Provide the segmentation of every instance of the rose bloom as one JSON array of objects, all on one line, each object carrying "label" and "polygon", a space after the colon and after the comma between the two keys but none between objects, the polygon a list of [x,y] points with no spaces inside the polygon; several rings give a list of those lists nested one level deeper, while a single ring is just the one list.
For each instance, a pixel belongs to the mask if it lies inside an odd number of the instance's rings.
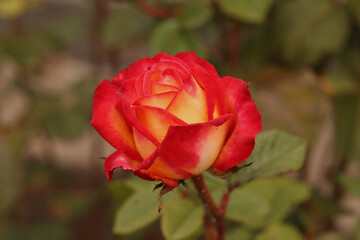
[{"label": "rose bloom", "polygon": [[99,84],[94,94],[93,109],[93,117],[91,123],[104,139],[118,150],[105,159],[105,172],[110,181],[114,169],[119,168],[133,171],[137,176],[149,180],[159,180],[169,186],[176,186],[179,180],[187,179],[200,174],[210,168],[219,172],[224,172],[247,159],[253,150],[257,133],[262,129],[261,117],[247,88],[246,82],[240,79],[229,77],[220,78],[214,67],[205,60],[198,57],[195,52],[181,52],[174,56],[163,53],[158,54],[152,58],[144,58],[135,62],[115,76],[112,81],[104,80]]}]

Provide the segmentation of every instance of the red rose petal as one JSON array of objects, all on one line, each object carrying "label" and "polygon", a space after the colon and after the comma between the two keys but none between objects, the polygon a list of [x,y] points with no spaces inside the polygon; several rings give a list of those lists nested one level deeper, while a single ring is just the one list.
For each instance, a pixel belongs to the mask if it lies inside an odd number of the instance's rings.
[{"label": "red rose petal", "polygon": [[171,85],[155,83],[153,83],[151,87],[151,90],[152,94],[158,94],[172,91],[176,91],[176,92],[180,90],[178,88]]},{"label": "red rose petal", "polygon": [[113,78],[112,83],[114,84],[121,85],[122,81],[126,79],[131,79],[135,80],[138,76],[143,74],[144,73],[155,63],[153,59],[149,58],[143,58],[133,63],[127,68],[123,70]]},{"label": "red rose petal", "polygon": [[144,127],[160,142],[164,139],[168,130],[170,126],[184,125],[186,123],[172,115],[168,112],[163,109],[153,107],[149,106],[133,106],[137,117]]},{"label": "red rose petal", "polygon": [[186,63],[180,59],[174,56],[171,56],[165,53],[159,53],[155,55],[153,59],[154,61],[159,62],[160,67],[158,68],[161,69],[163,71],[167,69],[171,69],[177,71],[180,76],[183,80],[184,81],[187,79],[190,74],[190,69]]},{"label": "red rose petal", "polygon": [[125,170],[128,170],[135,171],[140,164],[142,160],[141,158],[136,158],[130,157],[126,154],[125,153],[120,151],[117,151],[113,153],[105,160],[104,167],[106,175],[109,181],[111,180],[113,174],[113,170],[117,168],[121,168]]},{"label": "red rose petal", "polygon": [[224,89],[222,81],[213,65],[212,65],[205,60],[198,57],[195,52],[183,52],[176,55],[175,56],[188,63],[191,69],[192,74],[201,87],[204,89],[206,95],[208,112],[208,119],[210,120],[214,117],[225,114],[226,112]]},{"label": "red rose petal", "polygon": [[170,104],[167,109],[168,112],[181,119],[189,124],[196,123],[207,122],[208,120],[207,110],[206,106],[207,106],[205,94],[201,87],[196,82],[193,77],[189,77],[187,81],[183,84],[182,88],[177,95]]},{"label": "red rose petal", "polygon": [[261,116],[257,109],[257,108],[248,91],[246,82],[240,79],[229,77],[224,77],[223,80],[227,90],[227,107],[235,114],[235,126],[230,137],[226,143],[213,167],[214,170],[221,172],[225,172],[225,170],[241,163],[249,157],[253,150],[255,142],[255,136],[262,130]]},{"label": "red rose petal", "polygon": [[149,164],[149,160],[152,164],[152,160],[149,159],[149,156],[153,154],[157,148],[157,146],[155,145],[142,134],[137,130],[133,126],[133,131],[135,143],[137,149],[141,157],[145,160],[144,163],[145,165]]},{"label": "red rose petal", "polygon": [[[139,166],[138,170],[144,174],[151,176],[156,176],[160,178],[172,179],[177,180],[182,179],[186,179],[199,174],[210,167],[216,159],[219,153],[227,135],[229,126],[227,123],[232,116],[232,114],[227,114],[208,122],[181,126],[171,126],[164,140],[153,156],[146,160]],[[147,160],[150,163],[145,164]]]},{"label": "red rose petal", "polygon": [[166,92],[158,94],[154,94],[142,97],[137,99],[133,104],[133,105],[140,106],[144,105],[149,106],[165,109],[167,108],[167,107],[175,96],[176,96],[177,92],[178,91],[170,91]]},{"label": "red rose petal", "polygon": [[137,153],[134,141],[132,134],[122,113],[116,108],[116,104],[121,100],[119,94],[118,95],[119,88],[113,86],[108,80],[103,80],[98,86],[95,91],[93,105],[93,115],[91,123],[101,136],[106,140],[113,146],[120,151],[125,151],[132,152],[132,155],[136,155]]},{"label": "red rose petal", "polygon": [[139,120],[135,114],[133,107],[124,99],[122,99],[122,100],[116,107],[122,111],[126,120],[130,122],[130,124],[134,127],[143,135],[154,144],[159,147],[160,143],[144,126]]}]

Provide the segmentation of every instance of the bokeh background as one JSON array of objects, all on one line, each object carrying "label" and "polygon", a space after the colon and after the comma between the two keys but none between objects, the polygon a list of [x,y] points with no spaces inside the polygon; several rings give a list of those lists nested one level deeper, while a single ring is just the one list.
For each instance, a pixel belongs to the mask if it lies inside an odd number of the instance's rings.
[{"label": "bokeh background", "polygon": [[[112,77],[135,60],[162,52],[174,54],[180,51],[195,51],[214,65],[221,76],[231,75],[251,82],[250,90],[263,118],[264,129],[280,129],[305,139],[308,144],[306,163],[296,177],[312,186],[311,197],[292,210],[292,215],[297,216],[299,229],[307,239],[360,239],[360,0],[355,0],[0,0],[0,240],[71,239],[77,240],[144,239],[163,239],[156,223],[136,235],[120,236],[112,232],[114,214],[123,199],[115,187],[107,182],[103,169],[103,158],[114,150],[90,127],[92,96],[95,88],[101,80]],[[120,178],[128,175],[120,170],[115,174]]]}]

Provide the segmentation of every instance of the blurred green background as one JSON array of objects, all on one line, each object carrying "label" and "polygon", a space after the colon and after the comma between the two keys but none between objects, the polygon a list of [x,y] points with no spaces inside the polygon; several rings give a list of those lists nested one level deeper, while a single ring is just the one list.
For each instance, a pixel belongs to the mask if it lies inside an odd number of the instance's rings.
[{"label": "blurred green background", "polygon": [[[127,192],[120,193],[116,186],[107,183],[103,169],[103,159],[114,150],[90,126],[92,98],[93,91],[101,80],[112,77],[135,60],[162,52],[174,54],[180,51],[194,51],[214,65],[221,76],[231,75],[251,82],[250,90],[263,118],[264,129],[279,129],[305,139],[308,145],[305,165],[299,173],[289,173],[291,177],[310,184],[313,193],[292,211],[291,216],[305,239],[360,239],[360,0],[56,0],[0,0],[0,240],[52,239],[57,240],[74,239],[163,239],[157,222],[136,235],[122,236],[112,233],[114,214]],[[127,177],[126,173],[119,171],[115,174],[118,178]]]}]

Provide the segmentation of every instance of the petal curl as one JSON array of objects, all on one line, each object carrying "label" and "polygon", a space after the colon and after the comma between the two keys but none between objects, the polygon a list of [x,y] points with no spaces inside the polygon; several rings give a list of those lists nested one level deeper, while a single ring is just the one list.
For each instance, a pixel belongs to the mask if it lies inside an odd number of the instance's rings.
[{"label": "petal curl", "polygon": [[150,67],[154,64],[154,60],[150,58],[143,58],[137,61],[136,61],[126,68],[124,69],[112,79],[112,83],[116,85],[121,85],[123,80],[127,79],[131,79],[135,80],[138,76],[143,74],[144,73],[149,70]]},{"label": "petal curl", "polygon": [[207,106],[205,94],[201,87],[196,82],[193,77],[189,77],[187,81],[183,85],[177,95],[170,104],[167,109],[168,112],[181,119],[187,123],[190,124],[196,123],[207,122],[208,118],[206,104]]},{"label": "petal curl", "polygon": [[144,105],[149,106],[165,109],[167,108],[167,107],[176,95],[178,93],[175,91],[169,91],[167,92],[166,92],[158,94],[154,94],[142,97],[137,99],[133,104],[133,105],[140,106]]},{"label": "petal curl", "polygon": [[[133,131],[135,143],[137,149],[139,153],[142,158],[148,161],[147,159],[150,155],[154,153],[157,148],[157,146],[149,140],[135,128],[133,126]],[[143,163],[146,164],[148,163]]]},{"label": "petal curl", "polygon": [[154,144],[159,147],[160,143],[146,128],[139,120],[135,114],[133,107],[135,106],[130,105],[126,100],[122,98],[121,93],[120,96],[122,99],[122,101],[118,104],[115,106],[123,112],[125,119],[143,135]]},{"label": "petal curl", "polygon": [[162,84],[158,83],[153,83],[151,87],[151,90],[152,94],[158,94],[167,92],[172,91],[179,91],[179,89],[178,88],[173,86],[173,85]]},{"label": "petal curl", "polygon": [[234,113],[235,119],[235,126],[230,137],[226,143],[213,167],[214,170],[221,172],[225,172],[225,170],[239,164],[248,158],[252,152],[255,144],[255,136],[261,131],[262,127],[261,116],[254,102],[251,97],[250,92],[248,91],[246,82],[240,79],[229,77],[224,77],[223,80],[226,86],[227,100],[227,108]]},{"label": "petal curl", "polygon": [[122,113],[122,112],[117,109],[116,106],[121,100],[119,94],[119,88],[111,84],[109,80],[105,80],[100,83],[96,89],[94,94],[93,107],[93,114],[91,122],[93,126],[105,140],[106,140],[113,146],[120,151],[132,152],[132,155],[136,154],[136,149],[132,134]]},{"label": "petal curl", "polygon": [[153,58],[154,61],[158,62],[161,70],[164,71],[167,69],[171,69],[176,71],[184,82],[187,79],[190,74],[190,69],[187,63],[180,59],[175,56],[171,56],[165,53],[157,53]]},{"label": "petal curl", "polygon": [[186,123],[172,115],[168,112],[163,109],[158,108],[149,106],[133,106],[137,117],[144,127],[160,142],[164,139],[168,130],[170,126],[185,125]]},{"label": "petal curl", "polygon": [[195,52],[181,52],[174,56],[188,63],[189,67],[191,68],[192,74],[201,87],[204,89],[207,101],[208,119],[210,120],[226,113],[225,97],[223,83],[216,70],[215,67],[205,60],[198,57]]},{"label": "petal curl", "polygon": [[135,171],[140,164],[142,160],[141,158],[137,157],[132,157],[128,156],[125,152],[117,151],[113,153],[105,160],[104,167],[104,169],[107,177],[110,182],[111,179],[113,174],[113,170],[117,168],[121,168],[125,170],[128,170]]},{"label": "petal curl", "polygon": [[[152,157],[146,160],[140,165],[138,170],[144,174],[153,177],[171,179],[175,180],[186,179],[199,174],[210,167],[216,159],[222,147],[229,129],[228,121],[232,116],[232,114],[227,114],[208,122],[181,126],[171,126],[164,140]],[[145,164],[146,161],[154,161],[149,163]]]}]

